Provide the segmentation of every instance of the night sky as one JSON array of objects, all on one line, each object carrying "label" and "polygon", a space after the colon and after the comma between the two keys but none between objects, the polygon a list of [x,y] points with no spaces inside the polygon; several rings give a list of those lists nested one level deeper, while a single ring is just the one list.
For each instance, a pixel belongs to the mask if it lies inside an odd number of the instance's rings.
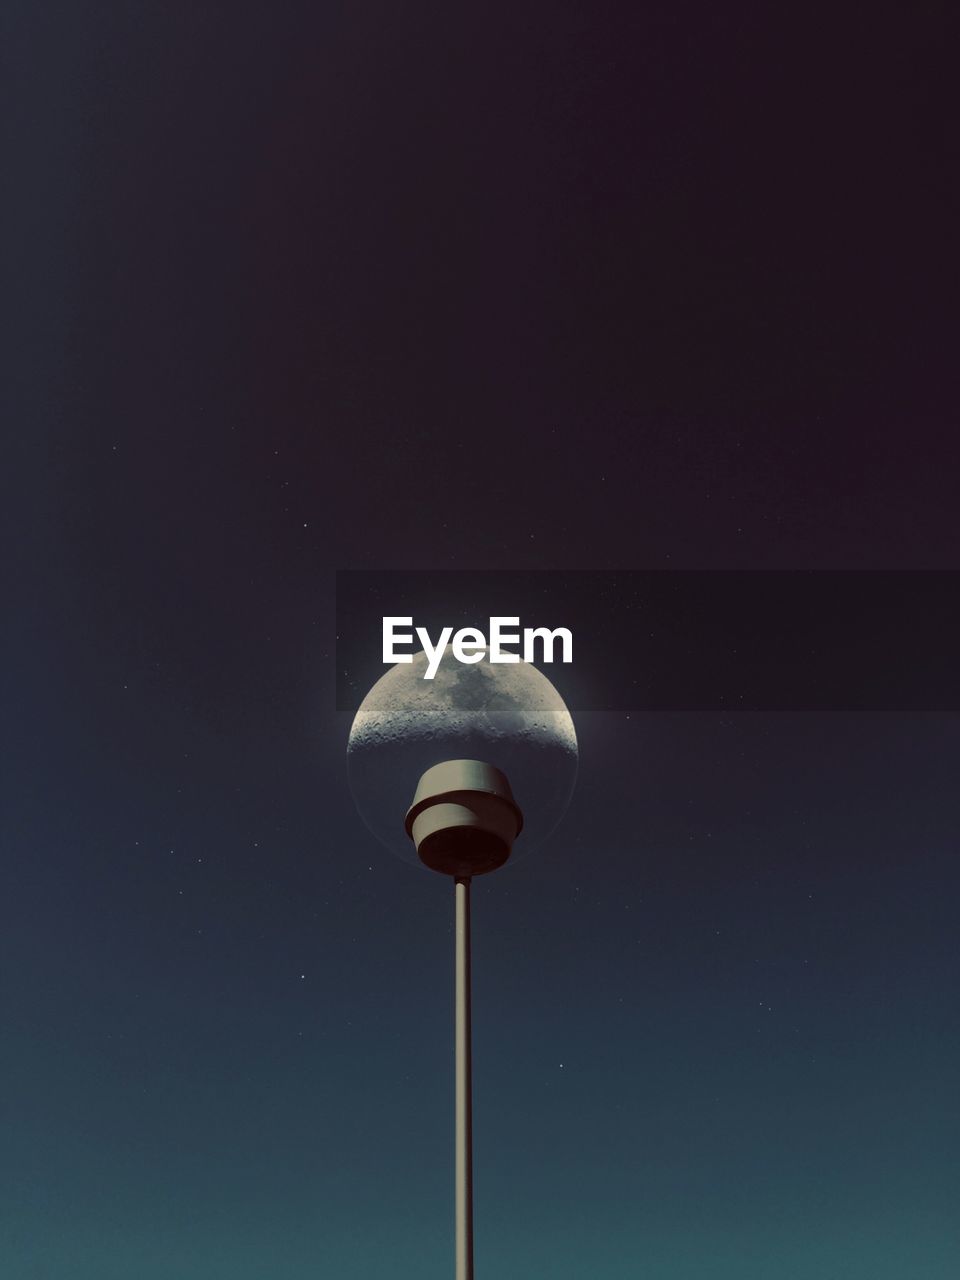
[{"label": "night sky", "polygon": [[[14,1280],[436,1280],[453,1274],[452,888],[382,851],[356,816],[344,770],[349,713],[336,708],[336,570],[958,570],[955,131],[945,4],[895,7],[644,4],[201,3],[7,0],[2,13],[4,152],[2,791],[0,810],[0,1273]],[[659,710],[576,712],[582,767],[570,810],[549,846],[473,886],[476,1270],[482,1280],[946,1280],[956,1274],[960,1166],[957,707],[905,712]]]}]

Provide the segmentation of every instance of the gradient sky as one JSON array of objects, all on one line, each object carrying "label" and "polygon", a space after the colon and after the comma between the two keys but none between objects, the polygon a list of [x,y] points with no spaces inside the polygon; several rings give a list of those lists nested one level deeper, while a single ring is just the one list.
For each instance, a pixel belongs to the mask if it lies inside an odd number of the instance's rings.
[{"label": "gradient sky", "polygon": [[[659,5],[204,5],[77,3],[3,6],[9,122],[4,544],[0,953],[2,983],[0,1273],[24,1280],[432,1280],[452,1273],[452,889],[382,853],[354,814],[343,767],[349,715],[334,710],[335,569],[957,569],[953,346],[948,74],[940,7],[891,14]],[[474,886],[476,1272],[488,1280],[896,1280],[953,1276],[958,1248],[957,714],[948,707],[925,713],[580,713],[581,772],[571,809],[550,847]]]}]

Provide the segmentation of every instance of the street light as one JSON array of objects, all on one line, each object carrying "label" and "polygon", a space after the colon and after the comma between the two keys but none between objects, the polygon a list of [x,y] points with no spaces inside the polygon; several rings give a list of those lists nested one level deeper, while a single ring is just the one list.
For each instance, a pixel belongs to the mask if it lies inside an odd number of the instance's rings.
[{"label": "street light", "polygon": [[381,842],[405,860],[455,880],[455,1166],[456,1280],[473,1280],[473,1240],[470,970],[470,890],[472,878],[500,868],[512,857],[516,840],[519,854],[540,846],[561,819],[572,792],[578,764],[577,741],[570,713],[551,682],[531,664],[482,661],[468,665],[446,656],[432,680],[424,680],[428,660],[423,653],[390,669],[370,690],[354,718],[348,745],[348,772],[352,792],[362,817]]}]

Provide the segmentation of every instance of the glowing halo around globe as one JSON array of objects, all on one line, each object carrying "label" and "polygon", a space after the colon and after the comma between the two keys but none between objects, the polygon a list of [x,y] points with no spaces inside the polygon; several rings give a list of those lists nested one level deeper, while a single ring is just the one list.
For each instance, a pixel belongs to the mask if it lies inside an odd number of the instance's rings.
[{"label": "glowing halo around globe", "polygon": [[517,838],[511,861],[539,847],[558,823],[570,801],[578,766],[578,748],[572,717],[555,687],[535,666],[523,662],[462,664],[447,652],[433,680],[423,679],[428,657],[421,651],[410,662],[393,665],[370,689],[355,715],[347,746],[348,778],[359,812],[374,835],[398,857],[422,867],[403,820],[423,772],[442,761],[458,759],[485,761],[506,774],[523,815],[523,830]]}]

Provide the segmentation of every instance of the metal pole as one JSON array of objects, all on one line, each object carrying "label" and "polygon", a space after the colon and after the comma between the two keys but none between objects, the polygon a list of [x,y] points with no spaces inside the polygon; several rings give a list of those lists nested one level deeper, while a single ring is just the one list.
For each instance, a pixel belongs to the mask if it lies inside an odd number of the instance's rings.
[{"label": "metal pole", "polygon": [[473,1280],[472,1118],[470,972],[470,877],[456,877],[455,882],[456,985],[455,1006],[455,1118],[456,1280]]}]

